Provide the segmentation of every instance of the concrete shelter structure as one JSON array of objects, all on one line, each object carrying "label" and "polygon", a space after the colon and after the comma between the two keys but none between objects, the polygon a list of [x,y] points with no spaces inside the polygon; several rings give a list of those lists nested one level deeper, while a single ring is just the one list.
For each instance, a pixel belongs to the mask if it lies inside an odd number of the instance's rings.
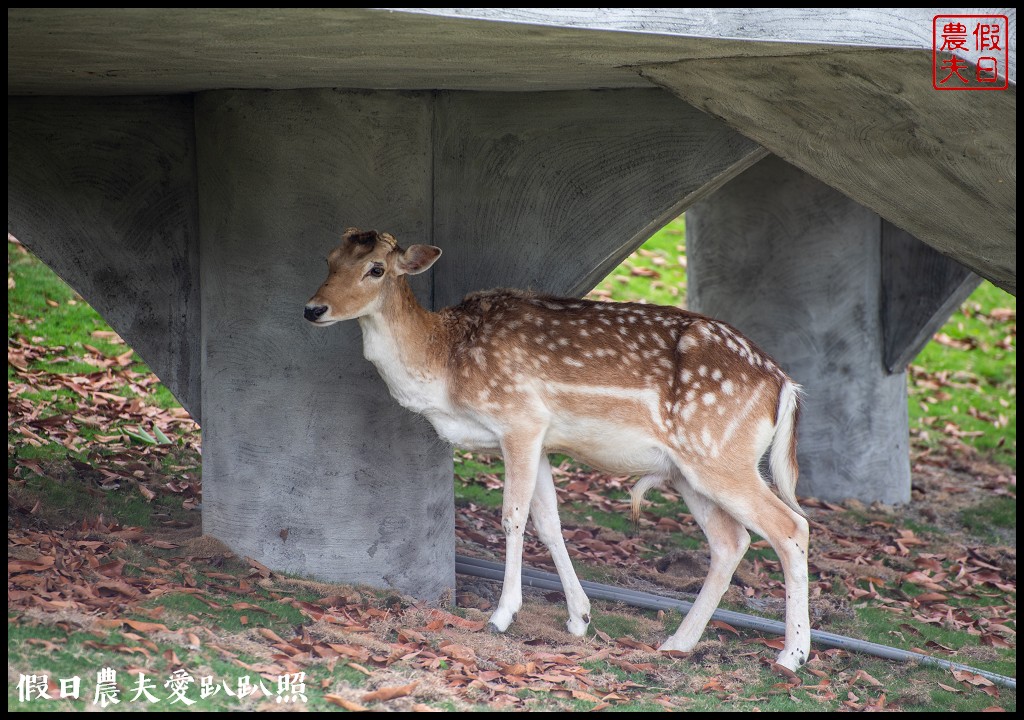
[{"label": "concrete shelter structure", "polygon": [[808,392],[801,451],[803,494],[900,502],[910,499],[904,367],[981,276],[1015,293],[1015,9],[962,11],[1006,15],[1011,23],[1008,91],[941,93],[931,85],[931,10],[469,9],[8,9],[8,229],[81,293],[142,356],[204,428],[204,531],[277,570],[384,586],[436,600],[455,584],[451,451],[421,419],[399,408],[362,354],[358,326],[351,322],[322,332],[302,321],[302,304],[322,279],[324,257],[347,225],[388,230],[404,244],[429,241],[446,255],[415,287],[425,305],[441,308],[474,289],[504,285],[562,294],[583,294],[666,221],[687,208],[692,308],[731,321],[775,356]]}]

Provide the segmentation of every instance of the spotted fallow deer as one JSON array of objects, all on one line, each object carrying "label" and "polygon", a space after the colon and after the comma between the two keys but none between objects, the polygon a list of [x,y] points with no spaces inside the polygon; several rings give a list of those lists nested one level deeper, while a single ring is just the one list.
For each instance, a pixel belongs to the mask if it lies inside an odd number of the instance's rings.
[{"label": "spotted fallow deer", "polygon": [[[562,536],[548,453],[559,452],[613,473],[642,476],[633,493],[634,509],[644,491],[667,482],[679,492],[710,541],[710,571],[690,613],[660,649],[689,651],[696,645],[749,544],[748,529],[767,539],[780,557],[786,580],[786,637],[778,663],[793,670],[805,662],[810,650],[807,565],[808,525],[794,495],[798,471],[795,453],[799,387],[769,357],[726,323],[676,308],[630,303],[607,303],[543,296],[510,289],[473,293],[456,306],[431,313],[416,301],[405,276],[427,271],[441,255],[440,248],[419,244],[402,250],[390,234],[350,228],[328,258],[328,277],[305,307],[304,317],[318,327],[357,318],[362,330],[365,357],[375,364],[397,402],[426,417],[443,439],[468,450],[502,453],[506,469],[502,514],[506,543],[506,565],[501,599],[489,622],[492,630],[504,632],[522,604],[521,572],[524,530],[528,516],[553,557],[568,602],[568,632],[583,636],[590,621],[590,603],[574,572]],[[759,461],[770,446],[770,465],[779,496],[771,491],[759,471]]]}]

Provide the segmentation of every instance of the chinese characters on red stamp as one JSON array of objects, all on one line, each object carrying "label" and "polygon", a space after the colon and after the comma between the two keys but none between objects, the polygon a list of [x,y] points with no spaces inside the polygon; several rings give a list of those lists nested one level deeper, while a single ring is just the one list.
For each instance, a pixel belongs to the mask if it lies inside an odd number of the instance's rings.
[{"label": "chinese characters on red stamp", "polygon": [[933,87],[938,90],[1006,90],[1009,84],[1008,75],[1009,48],[1008,37],[1008,18],[1004,15],[936,15],[933,19]]}]

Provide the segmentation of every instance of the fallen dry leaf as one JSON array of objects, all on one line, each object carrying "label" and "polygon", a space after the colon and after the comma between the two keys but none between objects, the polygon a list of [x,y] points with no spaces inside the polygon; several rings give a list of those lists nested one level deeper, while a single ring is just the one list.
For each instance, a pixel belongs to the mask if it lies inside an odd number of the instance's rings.
[{"label": "fallen dry leaf", "polygon": [[380,702],[384,702],[401,697],[407,696],[412,694],[418,684],[418,680],[403,686],[385,687],[363,695],[361,699],[363,703]]},{"label": "fallen dry leaf", "polygon": [[740,635],[739,631],[735,628],[727,623],[717,620],[712,620],[709,624],[713,627],[726,631],[730,632],[737,636]]},{"label": "fallen dry leaf", "polygon": [[438,623],[442,623],[436,629],[448,625],[475,632],[483,629],[486,624],[487,620],[476,621],[472,621],[442,610],[437,609],[433,609],[430,614],[431,622],[427,625],[432,625]]},{"label": "fallen dry leaf", "polygon": [[280,643],[286,642],[276,633],[272,630],[268,628],[260,628],[256,631],[265,638],[273,642]]},{"label": "fallen dry leaf", "polygon": [[771,668],[776,674],[786,678],[789,685],[798,686],[802,684],[802,681],[796,673],[789,669],[777,663],[773,662],[769,664]]},{"label": "fallen dry leaf", "polygon": [[865,671],[859,669],[849,683],[855,684],[859,681],[862,681],[867,684],[878,687],[882,687],[882,683]]},{"label": "fallen dry leaf", "polygon": [[232,604],[231,607],[236,610],[247,610],[269,614],[269,610],[266,609],[248,602],[241,601]]},{"label": "fallen dry leaf", "polygon": [[335,694],[325,694],[323,697],[327,702],[338,706],[352,712],[369,712],[368,708],[355,702]]}]

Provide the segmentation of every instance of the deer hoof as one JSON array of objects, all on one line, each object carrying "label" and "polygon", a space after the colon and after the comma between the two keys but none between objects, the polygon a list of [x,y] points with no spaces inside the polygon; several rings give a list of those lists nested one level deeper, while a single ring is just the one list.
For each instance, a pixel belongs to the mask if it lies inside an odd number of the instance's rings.
[{"label": "deer hoof", "polygon": [[580,618],[576,619],[570,618],[566,624],[568,632],[572,635],[579,637],[581,637],[585,635],[588,628],[590,619],[589,615],[584,615]]},{"label": "deer hoof", "polygon": [[801,650],[795,651],[783,651],[777,659],[778,664],[794,672],[807,661],[807,654]]}]

